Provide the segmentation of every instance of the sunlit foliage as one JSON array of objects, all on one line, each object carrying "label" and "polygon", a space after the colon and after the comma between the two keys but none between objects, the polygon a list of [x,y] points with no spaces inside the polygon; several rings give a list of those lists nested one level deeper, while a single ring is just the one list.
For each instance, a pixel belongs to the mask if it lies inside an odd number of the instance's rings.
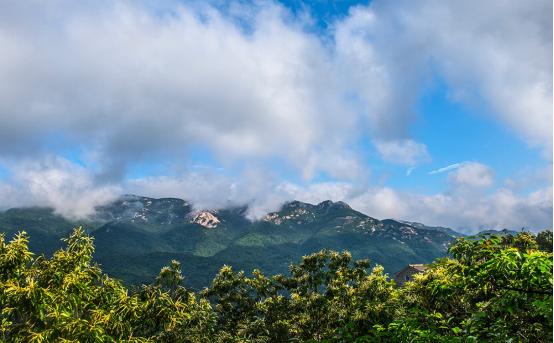
[{"label": "sunlit foliage", "polygon": [[493,237],[481,240],[459,239],[450,249],[450,257],[437,260],[427,270],[400,289],[391,281],[380,266],[371,267],[368,260],[354,261],[348,252],[321,251],[304,257],[299,264],[291,265],[289,275],[267,276],[256,270],[249,275],[225,265],[216,276],[210,287],[198,293],[185,288],[179,262],[173,260],[168,267],[164,267],[153,284],[128,289],[120,282],[105,275],[93,259],[94,247],[92,238],[79,227],[64,241],[66,247],[49,258],[35,256],[28,250],[28,236],[22,232],[8,242],[0,234],[0,340],[10,342],[341,342],[456,342],[481,341],[504,342],[547,342],[552,340],[552,233],[544,232],[537,236],[524,232],[515,236]]}]

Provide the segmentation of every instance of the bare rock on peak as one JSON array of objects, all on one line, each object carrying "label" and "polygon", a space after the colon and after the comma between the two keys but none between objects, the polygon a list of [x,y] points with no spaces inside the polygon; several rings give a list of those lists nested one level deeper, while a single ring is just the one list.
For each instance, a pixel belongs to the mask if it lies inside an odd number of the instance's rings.
[{"label": "bare rock on peak", "polygon": [[209,229],[213,229],[217,227],[220,222],[220,221],[213,213],[206,211],[202,211],[195,213],[192,222],[200,225],[204,227]]}]

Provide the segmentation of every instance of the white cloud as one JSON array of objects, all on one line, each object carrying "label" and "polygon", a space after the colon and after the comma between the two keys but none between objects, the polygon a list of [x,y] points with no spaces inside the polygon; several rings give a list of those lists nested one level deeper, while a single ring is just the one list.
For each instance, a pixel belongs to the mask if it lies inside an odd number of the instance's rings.
[{"label": "white cloud", "polygon": [[[386,108],[387,116],[378,116],[376,120],[390,120],[396,123],[410,123],[414,118],[413,111],[407,104],[413,104],[422,86],[431,73],[430,66],[445,79],[450,91],[451,98],[472,106],[487,107],[483,112],[493,114],[531,145],[541,147],[547,151],[547,159],[551,159],[552,135],[552,1],[535,1],[529,2],[494,0],[490,1],[452,1],[432,0],[418,1],[403,0],[399,1],[373,1],[370,6],[355,8],[345,20],[338,25],[338,37],[355,51],[353,60],[367,66],[364,70],[379,75],[371,79],[384,80],[374,88],[381,87],[390,91],[381,96],[379,90],[375,91],[378,99],[382,99],[380,110]],[[344,31],[349,32],[344,39],[340,36]],[[367,98],[374,94],[367,92]]]},{"label": "white cloud", "polygon": [[486,196],[478,195],[470,196],[466,193],[442,193],[427,195],[402,192],[386,187],[377,187],[351,199],[342,199],[348,202],[356,209],[378,218],[394,218],[420,222],[430,225],[438,225],[450,227],[464,233],[474,233],[483,229],[517,229],[524,227],[534,230],[539,230],[552,227],[552,187],[546,187],[527,195],[518,195],[507,189],[500,189]]},{"label": "white cloud", "polygon": [[[213,150],[220,160],[234,160],[238,158],[262,159],[268,156],[278,156],[292,163],[302,174],[313,175],[315,170],[343,176],[346,170],[360,170],[355,158],[344,158],[347,147],[363,129],[357,127],[358,118],[342,97],[332,55],[317,37],[302,30],[302,22],[294,22],[282,7],[270,3],[250,8],[250,13],[236,12],[250,29],[246,30],[235,17],[223,14],[208,6],[189,7],[175,6],[171,15],[150,13],[139,5],[119,1],[114,3],[104,3],[93,10],[75,7],[57,14],[50,13],[48,4],[36,3],[32,9],[19,4],[1,4],[0,10],[15,17],[0,24],[0,41],[6,42],[7,52],[0,60],[0,70],[6,87],[0,90],[0,143],[10,140],[12,144],[0,144],[0,154],[21,154],[13,147],[25,147],[30,151],[45,144],[51,136],[63,131],[65,139],[95,151],[102,168],[124,168],[126,164],[160,154],[179,157],[193,144]],[[25,20],[44,9],[57,21],[56,26],[45,20]],[[332,159],[339,163],[326,163]]]},{"label": "white cloud", "polygon": [[191,200],[200,208],[208,208],[246,204],[250,206],[249,216],[253,219],[259,218],[268,212],[277,210],[283,202],[295,199],[311,203],[318,203],[325,200],[344,201],[350,204],[353,208],[379,219],[394,218],[421,222],[426,224],[447,226],[466,233],[472,233],[485,228],[501,228],[518,229],[524,226],[536,230],[552,227],[552,186],[546,186],[528,194],[516,192],[508,188],[490,189],[494,182],[494,172],[487,166],[474,162],[467,162],[459,169],[450,172],[449,179],[454,187],[444,192],[432,194],[422,194],[399,191],[385,186],[361,186],[348,182],[328,182],[310,183],[305,185],[281,181],[268,175],[262,170],[234,179],[209,173],[184,175],[178,178],[150,178],[132,181],[131,190],[140,194],[159,196],[178,195]]},{"label": "white cloud", "polygon": [[125,192],[154,197],[179,197],[191,201],[195,209],[206,209],[223,208],[248,205],[247,216],[252,219],[258,219],[269,212],[277,209],[286,201],[290,199],[290,195],[283,186],[278,184],[275,177],[269,171],[255,168],[242,173],[234,178],[229,177],[214,169],[208,169],[201,172],[189,171],[177,176],[159,176],[140,178],[129,180],[123,185]]},{"label": "white cloud", "polygon": [[411,166],[418,164],[419,162],[428,161],[430,157],[429,156],[426,145],[407,139],[402,140],[382,141],[380,140],[375,142],[376,148],[384,160],[395,163]]},{"label": "white cloud", "polygon": [[492,169],[487,166],[480,163],[474,162],[468,162],[461,165],[453,172],[449,174],[449,180],[454,186],[459,187],[469,187],[486,188],[492,186],[494,182],[494,173]]},{"label": "white cloud", "polygon": [[210,147],[221,160],[278,156],[291,162],[300,172],[308,177],[322,171],[343,176],[346,170],[363,169],[354,157],[341,161],[341,165],[359,164],[340,169],[319,156],[325,155],[337,160],[368,130],[384,160],[412,166],[428,158],[427,146],[410,138],[410,127],[416,118],[415,103],[431,72],[429,64],[446,79],[454,98],[469,103],[482,102],[493,109],[494,114],[532,144],[550,149],[552,132],[552,70],[551,3],[547,0],[528,3],[421,1],[375,1],[367,7],[354,7],[348,16],[330,26],[330,43],[303,29],[305,16],[292,17],[283,7],[273,3],[237,6],[225,14],[207,5],[185,5],[167,1],[153,12],[152,6],[122,1],[81,3],[64,1],[27,3],[9,2],[1,3],[0,39],[3,49],[0,58],[0,154],[23,156],[44,152],[51,137],[62,133],[65,140],[87,150],[97,150],[98,162],[106,169],[125,169],[126,164],[160,154],[181,156],[191,144]]},{"label": "white cloud", "polygon": [[0,183],[0,192],[4,198],[3,206],[7,207],[40,205],[53,207],[56,212],[71,218],[83,218],[93,213],[96,206],[107,203],[122,193],[132,193],[155,197],[178,197],[191,201],[197,209],[249,205],[248,216],[252,219],[258,219],[267,213],[276,210],[285,202],[294,199],[317,204],[324,200],[345,201],[355,209],[380,219],[393,218],[416,221],[431,225],[447,226],[470,234],[482,228],[503,228],[518,229],[524,226],[534,230],[552,227],[552,186],[545,186],[525,195],[504,187],[484,194],[483,189],[492,185],[494,172],[487,167],[477,163],[467,164],[449,174],[449,178],[455,187],[446,192],[433,194],[421,194],[398,191],[386,186],[363,186],[349,182],[325,182],[302,184],[281,181],[265,169],[254,169],[232,178],[214,169],[186,172],[178,176],[160,176],[132,179],[119,184],[98,184],[95,175],[85,168],[60,158],[49,158],[36,162],[27,161],[10,167],[12,178],[9,183]]},{"label": "white cloud", "polygon": [[513,190],[517,192],[539,188],[545,184],[552,184],[553,176],[553,167],[552,163],[547,165],[539,168],[535,167],[527,166],[520,169],[515,175],[508,178],[504,181],[504,186],[509,189]]},{"label": "white cloud", "polygon": [[121,188],[116,185],[105,185],[96,183],[93,173],[87,169],[61,158],[50,157],[39,161],[27,161],[11,166],[10,171],[12,176],[8,183],[0,183],[0,193],[4,197],[3,206],[7,207],[26,206],[41,206],[54,208],[55,212],[69,218],[84,218],[94,213],[96,206],[104,204],[117,198],[121,193]]}]

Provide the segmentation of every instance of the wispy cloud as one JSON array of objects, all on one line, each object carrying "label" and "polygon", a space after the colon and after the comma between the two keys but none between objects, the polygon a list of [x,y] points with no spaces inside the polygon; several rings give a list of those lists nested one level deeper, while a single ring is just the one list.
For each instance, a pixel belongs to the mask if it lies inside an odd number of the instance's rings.
[{"label": "wispy cloud", "polygon": [[461,163],[457,163],[446,166],[435,170],[430,171],[429,174],[434,175],[432,174],[437,174],[454,170],[459,168],[467,162],[459,162]]}]

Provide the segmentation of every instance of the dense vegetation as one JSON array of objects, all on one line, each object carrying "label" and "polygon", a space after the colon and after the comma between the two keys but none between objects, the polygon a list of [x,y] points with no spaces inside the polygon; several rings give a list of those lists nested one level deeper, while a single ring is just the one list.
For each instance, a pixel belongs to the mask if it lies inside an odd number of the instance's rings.
[{"label": "dense vegetation", "polygon": [[369,270],[370,263],[365,260],[354,261],[348,252],[322,251],[302,258],[300,263],[291,266],[289,275],[266,276],[257,270],[249,277],[226,266],[216,275],[210,287],[196,293],[184,287],[180,266],[176,261],[162,269],[154,284],[128,289],[120,282],[105,275],[93,260],[93,239],[77,228],[65,241],[65,247],[49,258],[42,256],[35,257],[28,249],[28,236],[21,232],[8,243],[0,235],[0,340],[11,342],[122,342],[297,342],[301,341],[330,342],[457,342],[478,341],[547,342],[552,340],[552,232],[543,232],[537,236],[524,232],[516,236],[492,237],[482,240],[459,239],[450,249],[451,257],[436,260],[426,271],[400,289],[383,272],[383,267],[376,266]]}]

